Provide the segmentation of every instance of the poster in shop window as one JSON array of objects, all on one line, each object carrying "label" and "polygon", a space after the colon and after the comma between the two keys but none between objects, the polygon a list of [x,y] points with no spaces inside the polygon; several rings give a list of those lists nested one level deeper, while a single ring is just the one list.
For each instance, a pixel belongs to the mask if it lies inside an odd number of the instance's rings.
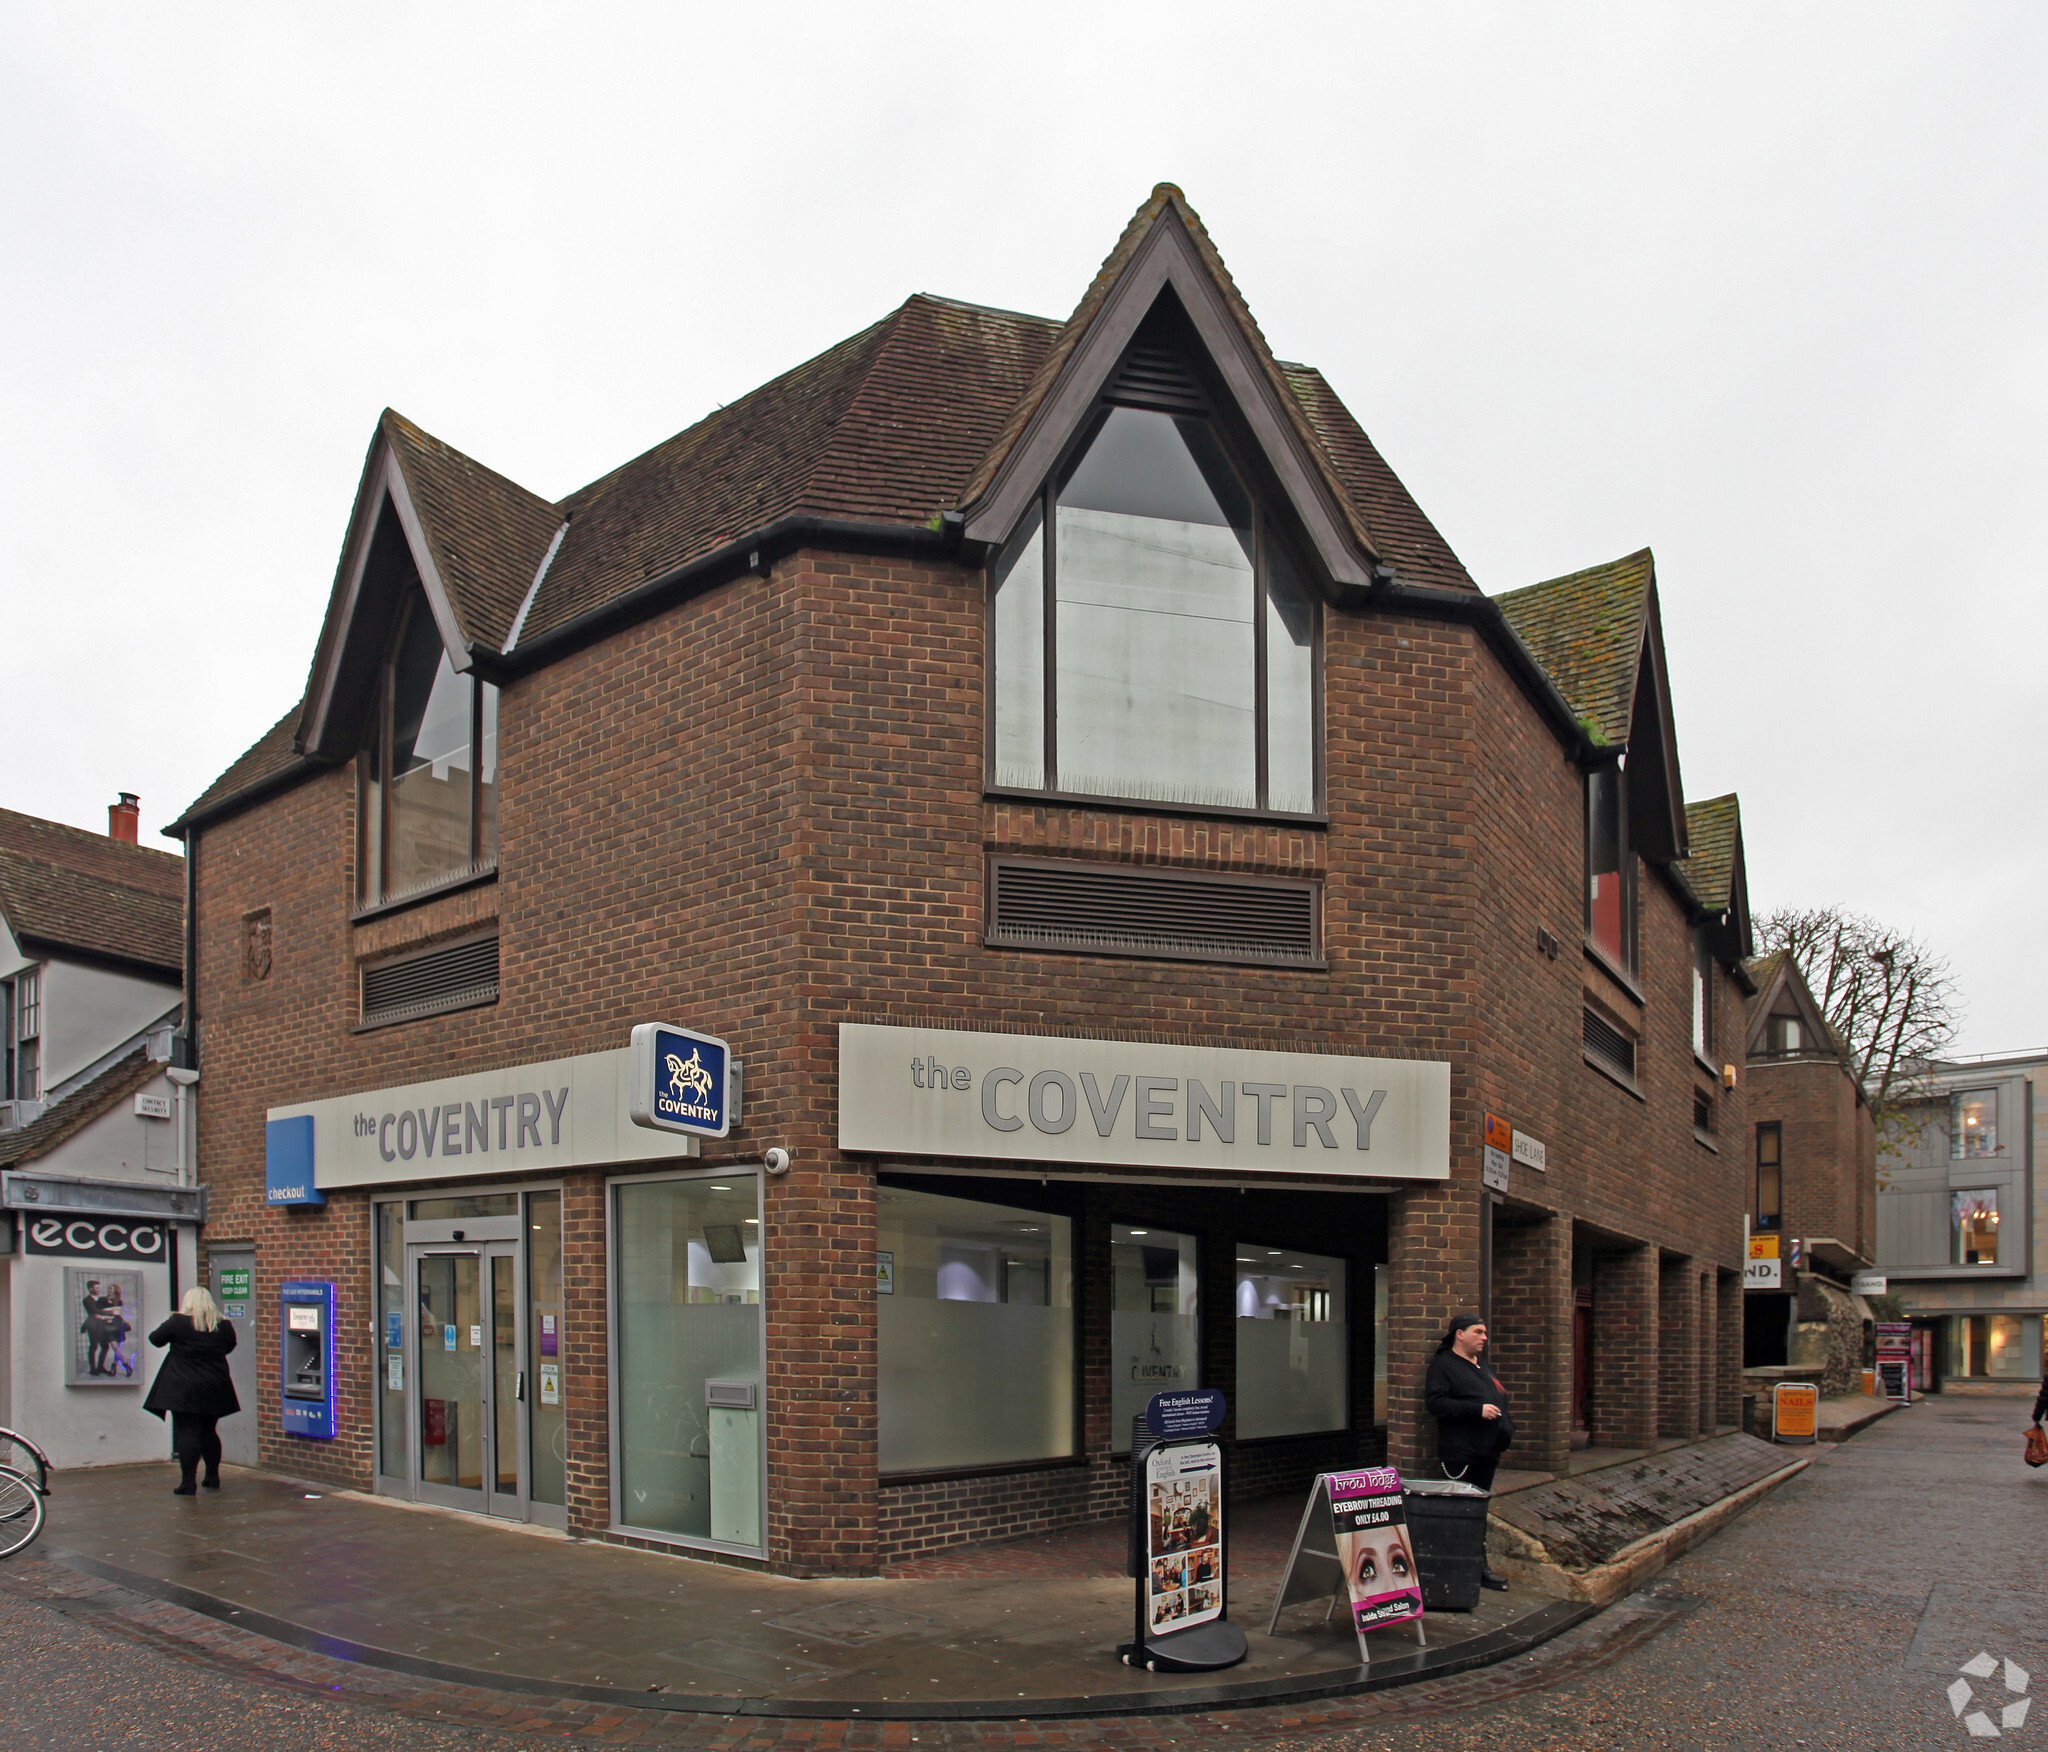
[{"label": "poster in shop window", "polygon": [[64,1269],[65,1316],[60,1328],[65,1334],[65,1384],[71,1386],[121,1386],[137,1384],[143,1333],[143,1274],[137,1270],[73,1267]]},{"label": "poster in shop window", "polygon": [[1221,1449],[1212,1442],[1157,1447],[1146,1459],[1148,1635],[1162,1635],[1221,1617],[1223,1611]]}]

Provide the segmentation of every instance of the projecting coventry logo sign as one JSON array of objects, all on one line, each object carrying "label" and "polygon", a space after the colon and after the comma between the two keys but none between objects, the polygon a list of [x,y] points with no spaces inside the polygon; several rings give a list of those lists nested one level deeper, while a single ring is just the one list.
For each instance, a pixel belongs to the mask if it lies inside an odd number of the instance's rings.
[{"label": "projecting coventry logo sign", "polygon": [[857,1151],[1084,1164],[1441,1180],[1449,1178],[1449,1067],[1446,1063],[851,1024],[840,1025],[839,1145]]},{"label": "projecting coventry logo sign", "polygon": [[632,1079],[628,1113],[636,1126],[721,1139],[727,1135],[736,1119],[731,1057],[726,1041],[666,1023],[637,1025],[632,1034]]}]

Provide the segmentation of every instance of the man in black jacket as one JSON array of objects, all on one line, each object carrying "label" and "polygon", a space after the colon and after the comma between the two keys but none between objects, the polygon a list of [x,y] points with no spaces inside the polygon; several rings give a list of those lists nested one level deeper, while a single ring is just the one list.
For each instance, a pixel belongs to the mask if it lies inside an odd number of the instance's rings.
[{"label": "man in black jacket", "polygon": [[[1462,1315],[1453,1319],[1429,1366],[1425,1387],[1425,1406],[1438,1423],[1438,1453],[1445,1476],[1490,1493],[1500,1457],[1512,1443],[1514,1426],[1503,1385],[1481,1358],[1487,1342],[1487,1327],[1476,1316]],[[1485,1586],[1504,1590],[1507,1581],[1487,1568],[1481,1573]]]}]

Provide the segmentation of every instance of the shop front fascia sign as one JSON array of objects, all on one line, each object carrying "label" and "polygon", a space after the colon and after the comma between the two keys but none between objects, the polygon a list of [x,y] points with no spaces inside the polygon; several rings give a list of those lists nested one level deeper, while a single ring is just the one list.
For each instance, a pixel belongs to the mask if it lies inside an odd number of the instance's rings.
[{"label": "shop front fascia sign", "polygon": [[1446,1063],[857,1024],[840,1025],[839,1146],[852,1151],[1075,1164],[1338,1175],[1378,1179],[1446,1180],[1450,1169],[1450,1071]]},{"label": "shop front fascia sign", "polygon": [[1779,1290],[1782,1286],[1782,1263],[1779,1256],[1780,1245],[1779,1236],[1752,1234],[1748,1242],[1748,1258],[1745,1265],[1744,1286],[1746,1290]]},{"label": "shop front fascia sign", "polygon": [[694,1157],[701,1147],[693,1136],[638,1128],[628,1116],[632,1052],[620,1049],[269,1109],[267,1116],[268,1204],[320,1204],[329,1190],[406,1181],[456,1179]]}]

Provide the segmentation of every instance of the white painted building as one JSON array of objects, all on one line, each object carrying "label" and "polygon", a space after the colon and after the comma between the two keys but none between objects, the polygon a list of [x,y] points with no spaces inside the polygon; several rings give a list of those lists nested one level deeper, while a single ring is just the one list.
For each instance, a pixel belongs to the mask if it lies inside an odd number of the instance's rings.
[{"label": "white painted building", "polygon": [[205,1191],[192,1183],[188,1101],[169,1063],[181,1007],[184,889],[183,859],[136,845],[134,798],[125,795],[111,810],[107,837],[0,809],[0,1246],[0,1423],[27,1434],[61,1467],[158,1459],[168,1450],[165,1426],[140,1408],[157,1359],[145,1338],[191,1282]]}]

